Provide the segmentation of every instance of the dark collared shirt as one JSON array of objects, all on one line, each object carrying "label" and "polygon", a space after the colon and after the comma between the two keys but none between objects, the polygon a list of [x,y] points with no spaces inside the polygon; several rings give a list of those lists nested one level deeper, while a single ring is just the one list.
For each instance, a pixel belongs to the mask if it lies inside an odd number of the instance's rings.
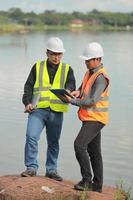
[{"label": "dark collared shirt", "polygon": [[[22,100],[25,106],[31,103],[32,99],[33,92],[33,88],[36,80],[36,64],[34,64],[31,70],[26,82],[24,86],[24,92]],[[65,89],[72,91],[75,90],[76,84],[74,75],[73,70],[70,66],[69,69],[68,74],[65,85]],[[57,70],[59,65],[55,65],[53,66],[47,59],[47,66],[50,82],[52,84]]]},{"label": "dark collared shirt", "polygon": [[[92,86],[90,91],[89,91],[87,96],[85,97],[87,98],[81,99],[79,98],[75,99],[71,99],[71,104],[81,107],[90,106],[96,104],[99,100],[103,91],[104,91],[108,84],[107,80],[105,78],[101,73],[96,79],[96,80]],[[93,69],[88,70],[90,71],[90,74],[92,74],[99,70],[99,69],[101,66],[98,67]],[[82,84],[79,89],[80,90],[82,86]]]}]

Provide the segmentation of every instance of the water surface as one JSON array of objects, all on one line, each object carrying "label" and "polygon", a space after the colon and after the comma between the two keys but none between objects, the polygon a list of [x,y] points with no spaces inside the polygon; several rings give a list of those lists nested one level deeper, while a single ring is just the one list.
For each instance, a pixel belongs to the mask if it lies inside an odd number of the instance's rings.
[{"label": "water surface", "polygon": [[[107,184],[115,185],[116,181],[120,179],[124,180],[124,182],[130,184],[133,179],[132,171],[133,167],[133,126],[132,122],[133,100],[133,65],[133,52],[132,48],[133,34],[129,32],[100,32],[92,33],[80,31],[72,31],[70,32],[67,31],[63,32],[45,32],[29,33],[25,35],[15,34],[10,34],[0,35],[0,107],[1,111],[0,122],[0,174],[19,174],[24,168],[23,160],[24,156],[25,132],[26,129],[27,115],[23,113],[24,109],[21,98],[22,98],[24,84],[32,66],[37,60],[46,58],[45,53],[45,45],[48,38],[52,36],[58,36],[63,39],[66,50],[63,61],[69,63],[74,70],[78,87],[86,70],[84,62],[79,58],[87,42],[96,41],[101,43],[104,47],[105,55],[103,62],[107,70],[111,80],[110,95],[110,123],[102,130],[102,148],[104,164],[104,183]],[[58,166],[60,174],[67,179],[80,180],[81,178],[78,164],[75,158],[73,144],[75,138],[80,128],[81,124],[77,117],[77,108],[71,105],[68,113],[64,115],[64,122],[61,140],[60,141],[60,153]],[[43,175],[45,172],[45,164],[46,144],[45,131],[43,131],[40,142],[38,159],[40,165],[38,174]]]}]

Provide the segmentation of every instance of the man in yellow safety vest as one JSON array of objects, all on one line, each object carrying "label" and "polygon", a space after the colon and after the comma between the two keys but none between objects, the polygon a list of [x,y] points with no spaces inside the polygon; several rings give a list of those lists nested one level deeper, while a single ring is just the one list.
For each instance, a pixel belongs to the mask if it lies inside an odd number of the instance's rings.
[{"label": "man in yellow safety vest", "polygon": [[[44,127],[46,128],[47,148],[46,168],[46,172],[45,176],[49,178],[54,179],[58,181],[62,181],[62,177],[58,174],[57,169],[57,162],[59,151],[59,140],[61,132],[63,119],[63,112],[67,111],[68,104],[63,102],[52,93],[49,89],[59,89],[64,88],[70,92],[75,91],[75,79],[72,68],[67,64],[66,64],[61,61],[63,54],[65,51],[63,43],[61,39],[57,37],[52,37],[48,40],[46,49],[47,59],[43,61],[38,60],[32,68],[24,87],[23,102],[25,106],[25,110],[29,113],[27,127],[26,135],[25,154],[25,161],[26,171],[22,172],[21,175],[23,177],[34,176],[37,174],[38,164],[37,160],[38,148],[38,142],[42,131]],[[33,107],[36,106],[36,108]]]}]

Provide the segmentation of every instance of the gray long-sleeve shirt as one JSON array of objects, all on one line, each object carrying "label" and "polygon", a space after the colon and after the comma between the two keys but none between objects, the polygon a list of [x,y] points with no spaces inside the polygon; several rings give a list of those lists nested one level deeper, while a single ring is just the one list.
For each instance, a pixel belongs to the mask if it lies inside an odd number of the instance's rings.
[{"label": "gray long-sleeve shirt", "polygon": [[[103,91],[104,91],[108,84],[107,80],[105,78],[101,73],[96,79],[96,80],[92,86],[90,91],[89,91],[87,96],[85,98],[81,99],[79,98],[75,99],[71,99],[70,103],[77,106],[81,107],[92,106],[96,104],[99,100]],[[98,70],[99,68],[100,67],[90,70],[91,75],[92,74]]]}]

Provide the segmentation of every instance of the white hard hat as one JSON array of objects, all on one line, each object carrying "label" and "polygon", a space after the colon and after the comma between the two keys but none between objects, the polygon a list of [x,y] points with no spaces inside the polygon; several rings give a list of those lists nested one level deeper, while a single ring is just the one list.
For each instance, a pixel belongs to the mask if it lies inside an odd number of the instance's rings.
[{"label": "white hard hat", "polygon": [[95,58],[103,57],[104,55],[103,49],[101,45],[100,44],[96,42],[91,42],[93,43],[88,43],[84,50],[83,55],[79,57],[84,60],[89,60]]},{"label": "white hard hat", "polygon": [[46,48],[51,51],[61,53],[65,52],[64,46],[62,40],[60,38],[56,37],[52,37],[48,40],[47,45],[47,47]]}]

